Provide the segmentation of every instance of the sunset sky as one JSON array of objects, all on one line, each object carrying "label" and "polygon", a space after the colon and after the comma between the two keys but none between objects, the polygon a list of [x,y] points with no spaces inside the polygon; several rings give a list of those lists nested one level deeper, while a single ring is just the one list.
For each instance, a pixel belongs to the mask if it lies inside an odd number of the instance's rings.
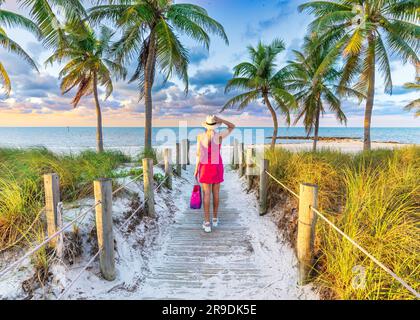
[{"label": "sunset sky", "polygon": [[[306,1],[298,0],[191,0],[178,2],[189,2],[199,4],[208,10],[210,15],[224,24],[231,45],[226,46],[221,40],[213,37],[209,53],[190,41],[182,38],[190,50],[190,91],[186,97],[181,81],[172,78],[165,84],[161,75],[156,78],[154,90],[154,126],[176,126],[179,120],[188,120],[190,125],[198,125],[206,114],[217,114],[224,103],[230,96],[223,93],[226,82],[232,75],[232,67],[239,62],[247,59],[246,45],[255,45],[260,40],[267,43],[277,36],[286,42],[287,50],[279,57],[278,66],[282,67],[288,59],[292,58],[291,49],[299,49],[311,18],[303,13],[298,13],[297,6]],[[39,64],[40,73],[33,71],[19,58],[0,49],[0,59],[7,69],[12,80],[12,93],[8,99],[3,94],[0,98],[0,126],[95,126],[95,116],[92,97],[84,98],[77,109],[73,109],[70,104],[72,93],[62,96],[59,90],[58,72],[61,66],[56,65],[45,68],[44,63],[49,53],[33,36],[24,31],[6,29],[10,37],[23,46]],[[377,82],[377,90],[373,121],[373,126],[415,127],[420,125],[420,118],[415,119],[413,114],[403,111],[404,105],[418,97],[418,92],[404,90],[402,86],[405,82],[412,82],[415,77],[415,68],[411,65],[404,65],[393,56],[392,65],[394,92],[392,96],[385,94],[380,76]],[[108,100],[102,102],[104,126],[143,126],[143,103],[138,101],[137,83],[117,82],[114,86],[114,92]],[[242,126],[271,126],[271,118],[263,105],[255,104],[248,107],[244,112],[231,111],[223,113],[227,118]],[[355,101],[343,101],[343,106],[348,119],[348,127],[359,127],[363,125],[364,102],[361,106]],[[14,1],[6,0],[2,8],[26,14]],[[326,114],[320,126],[340,126],[332,115]]]}]

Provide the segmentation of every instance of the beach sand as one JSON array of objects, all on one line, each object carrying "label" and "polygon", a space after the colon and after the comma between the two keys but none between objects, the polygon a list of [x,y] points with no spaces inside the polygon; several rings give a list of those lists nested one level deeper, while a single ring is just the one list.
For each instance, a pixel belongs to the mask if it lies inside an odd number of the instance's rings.
[{"label": "beach sand", "polygon": [[[319,141],[317,145],[317,150],[327,149],[337,151],[353,153],[359,152],[363,151],[363,142],[359,140],[347,139],[346,140],[326,141]],[[309,142],[305,143],[280,144],[276,145],[281,147],[291,151],[312,150],[313,142]],[[406,147],[411,145],[393,142],[372,142],[372,150],[381,149],[392,149]]]}]

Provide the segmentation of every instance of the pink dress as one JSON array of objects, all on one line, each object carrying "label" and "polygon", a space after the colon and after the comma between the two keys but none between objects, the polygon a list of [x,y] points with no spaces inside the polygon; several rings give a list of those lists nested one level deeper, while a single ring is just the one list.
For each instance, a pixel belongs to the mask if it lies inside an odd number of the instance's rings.
[{"label": "pink dress", "polygon": [[210,140],[205,137],[199,140],[199,144],[198,146],[200,159],[199,157],[198,175],[200,183],[211,184],[218,184],[224,182],[224,170],[222,158],[220,153],[221,147],[221,143],[222,139],[219,134],[214,134]]}]

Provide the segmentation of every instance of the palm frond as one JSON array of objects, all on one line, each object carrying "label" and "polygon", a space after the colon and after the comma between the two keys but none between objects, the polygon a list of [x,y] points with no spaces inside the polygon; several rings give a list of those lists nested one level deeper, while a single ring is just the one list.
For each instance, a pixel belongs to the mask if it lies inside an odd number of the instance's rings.
[{"label": "palm frond", "polygon": [[223,26],[218,22],[209,16],[206,11],[202,8],[198,6],[189,4],[174,4],[170,6],[167,14],[171,16],[175,15],[179,15],[183,16],[196,24],[205,30],[205,31],[216,35],[223,39],[226,44],[229,44],[229,41]]},{"label": "palm frond", "polygon": [[11,91],[11,83],[10,78],[6,70],[1,62],[0,63],[0,79],[3,89],[8,97]]},{"label": "palm frond", "polygon": [[379,35],[376,39],[376,53],[377,61],[379,65],[379,69],[382,73],[384,79],[385,85],[385,92],[391,94],[392,94],[393,85],[392,80],[391,67],[386,48],[380,36]]},{"label": "palm frond", "polygon": [[188,72],[187,68],[189,61],[188,53],[177,37],[174,33],[171,26],[163,19],[161,19],[155,28],[157,43],[157,53],[156,55],[157,61],[162,71],[168,79],[174,73],[184,82],[186,93],[188,90]]},{"label": "palm frond", "polygon": [[235,108],[235,107],[239,110],[243,110],[244,108],[252,102],[256,100],[260,97],[260,91],[258,90],[253,90],[245,93],[240,94],[228,100],[222,108],[221,111],[222,112],[229,108]]},{"label": "palm frond", "polygon": [[12,53],[17,55],[22,58],[33,68],[38,72],[38,68],[35,62],[26,52],[20,45],[11,39],[6,36],[2,35],[0,35],[0,46],[2,47],[6,50]]},{"label": "palm frond", "polygon": [[228,93],[235,89],[239,89],[248,90],[256,87],[254,85],[252,82],[252,79],[247,78],[243,77],[236,77],[229,80],[225,88],[225,93]]},{"label": "palm frond", "polygon": [[30,32],[36,35],[38,38],[41,37],[41,32],[37,25],[34,22],[27,18],[23,16],[16,13],[4,10],[0,10],[0,24],[3,24],[10,28],[16,27],[20,27],[25,29]]}]

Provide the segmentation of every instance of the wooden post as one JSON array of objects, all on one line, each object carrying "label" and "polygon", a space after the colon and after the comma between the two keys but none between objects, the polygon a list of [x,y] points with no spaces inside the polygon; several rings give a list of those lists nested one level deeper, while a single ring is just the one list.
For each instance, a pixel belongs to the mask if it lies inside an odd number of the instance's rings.
[{"label": "wooden post", "polygon": [[182,173],[181,166],[181,152],[180,143],[177,142],[176,145],[176,172],[177,176],[181,177]]},{"label": "wooden post", "polygon": [[253,147],[249,147],[248,149],[247,147],[246,158],[246,172],[247,188],[249,191],[252,187],[253,177],[254,170],[253,169]]},{"label": "wooden post", "polygon": [[234,140],[233,153],[233,167],[236,171],[239,167],[239,143],[237,139]]},{"label": "wooden post", "polygon": [[187,165],[188,165],[192,164],[190,162],[190,141],[191,140],[187,139]]},{"label": "wooden post", "polygon": [[[58,230],[57,226],[58,222],[57,216],[58,204],[60,201],[59,177],[56,173],[44,174],[45,203],[45,208],[47,223],[47,232],[49,237]],[[55,248],[57,244],[57,236],[49,242],[49,247]]]},{"label": "wooden post", "polygon": [[305,184],[300,184],[300,194],[298,220],[297,250],[297,254],[299,263],[299,284],[303,285],[308,282],[313,265],[314,250],[315,230],[317,217],[315,212],[309,208],[317,208],[318,198],[318,189],[317,185],[309,184],[303,183]]},{"label": "wooden post", "polygon": [[268,181],[268,177],[266,171],[269,167],[269,160],[265,159],[261,159],[260,170],[260,176],[259,197],[259,215],[263,215],[267,213],[267,195]]},{"label": "wooden post", "polygon": [[95,201],[100,203],[95,207],[96,215],[96,222],[98,245],[101,250],[99,255],[100,259],[100,270],[103,276],[106,280],[113,281],[115,278],[115,267],[114,244],[112,212],[112,179],[99,179],[94,181],[94,189]]},{"label": "wooden post", "polygon": [[[56,251],[55,249],[56,255],[61,261],[64,257],[64,233],[62,232],[57,236]],[[62,217],[63,209],[63,203],[59,202],[57,206],[57,229],[60,230],[63,228],[63,221]]]},{"label": "wooden post", "polygon": [[172,190],[172,160],[171,149],[169,148],[165,148],[164,151],[164,166],[166,181],[165,183],[168,189]]},{"label": "wooden post", "polygon": [[239,177],[242,177],[244,174],[245,168],[245,164],[244,157],[245,159],[244,150],[244,144],[243,142],[238,145],[239,150],[238,151],[238,156],[239,160],[238,161],[239,163],[238,170],[239,168],[238,173]]},{"label": "wooden post", "polygon": [[187,160],[188,144],[187,139],[183,139],[181,143],[181,157],[182,169],[185,170],[186,170]]},{"label": "wooden post", "polygon": [[153,183],[154,185],[153,172],[153,159],[150,159],[147,158],[143,159],[143,172],[144,190],[145,210],[148,216],[153,218],[155,217],[154,198]]},{"label": "wooden post", "polygon": [[231,150],[230,157],[231,167],[233,170],[234,166],[234,141],[231,141],[230,144],[231,148],[229,149]]}]

